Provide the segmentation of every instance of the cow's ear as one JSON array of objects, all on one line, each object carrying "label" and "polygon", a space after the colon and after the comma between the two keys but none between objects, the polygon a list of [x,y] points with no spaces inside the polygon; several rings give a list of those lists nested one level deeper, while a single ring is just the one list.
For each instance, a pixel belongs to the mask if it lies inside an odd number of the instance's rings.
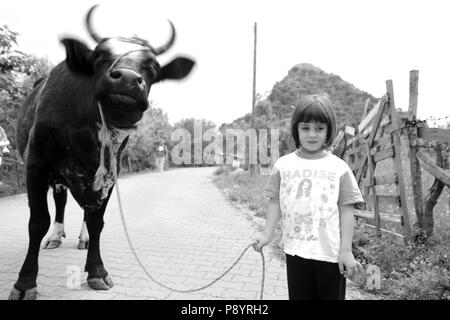
[{"label": "cow's ear", "polygon": [[61,43],[65,46],[66,52],[66,63],[70,71],[75,73],[81,75],[89,76],[93,74],[93,61],[94,51],[90,49],[83,43],[75,39],[66,38],[61,40]]},{"label": "cow's ear", "polygon": [[195,64],[195,61],[191,59],[183,57],[178,57],[162,67],[160,71],[160,75],[157,81],[168,80],[177,80],[181,79],[185,77],[190,73],[192,69]]}]

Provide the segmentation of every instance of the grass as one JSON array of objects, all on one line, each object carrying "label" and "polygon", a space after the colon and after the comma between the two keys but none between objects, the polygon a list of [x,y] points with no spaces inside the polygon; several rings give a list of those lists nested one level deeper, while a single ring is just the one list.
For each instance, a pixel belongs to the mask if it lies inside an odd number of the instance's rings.
[{"label": "grass", "polygon": [[[260,221],[265,218],[265,208],[268,200],[263,195],[263,189],[267,181],[268,177],[267,175],[253,175],[245,171],[237,171],[230,166],[223,166],[218,168],[215,172],[216,177],[214,181],[219,188],[223,190],[229,200],[238,205],[254,212],[251,218],[254,220]],[[281,224],[275,229],[274,239],[269,245],[276,256],[284,261],[285,257],[279,244],[279,240],[281,239]],[[256,223],[255,226],[258,231],[262,231],[263,224]]]},{"label": "grass", "polygon": [[[416,300],[443,299],[450,300],[450,228],[449,191],[446,187],[434,210],[435,227],[434,232],[427,244],[415,245],[416,244],[403,245],[394,243],[385,238],[377,239],[370,234],[359,220],[355,224],[353,247],[355,258],[362,263],[364,270],[368,271],[370,266],[377,266],[381,272],[380,288],[368,285],[371,273],[360,273],[352,279],[361,290],[373,294],[381,299],[392,300]],[[221,188],[230,200],[254,212],[255,217],[264,218],[266,201],[261,193],[269,176],[253,175],[247,172],[234,173],[230,168],[222,167],[216,171],[215,183]],[[279,226],[275,232],[275,238],[270,245],[280,258],[284,259],[284,254],[278,245],[281,234],[281,230]],[[424,175],[424,195],[434,180]],[[409,202],[411,213],[413,202]]]},{"label": "grass", "polygon": [[216,180],[216,181],[220,188],[225,190],[230,200],[244,205],[249,209],[256,212],[256,216],[260,217],[264,217],[264,207],[265,199],[262,193],[262,186],[266,183],[267,176],[259,175],[253,176],[247,173],[239,173],[235,174],[236,171],[229,169],[223,169],[223,167],[215,174],[221,178]]}]

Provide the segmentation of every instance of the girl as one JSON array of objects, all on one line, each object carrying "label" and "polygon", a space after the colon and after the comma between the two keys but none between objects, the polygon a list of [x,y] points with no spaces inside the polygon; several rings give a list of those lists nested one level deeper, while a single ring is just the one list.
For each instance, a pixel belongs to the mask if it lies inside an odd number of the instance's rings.
[{"label": "girl", "polygon": [[[332,144],[336,129],[336,121],[330,100],[326,96],[310,95],[300,99],[291,117],[291,131],[297,150],[280,158],[276,162],[264,192],[270,198],[266,215],[266,224],[263,232],[256,234],[253,247],[258,252],[269,243],[280,217],[282,221],[282,237],[281,244],[286,256],[288,291],[290,300],[307,299],[328,299],[345,300],[346,278],[363,268],[360,263],[356,262],[352,253],[353,221],[353,205],[363,201],[357,182],[349,166],[342,160],[326,150]],[[305,205],[304,196],[308,196],[308,205]]]}]

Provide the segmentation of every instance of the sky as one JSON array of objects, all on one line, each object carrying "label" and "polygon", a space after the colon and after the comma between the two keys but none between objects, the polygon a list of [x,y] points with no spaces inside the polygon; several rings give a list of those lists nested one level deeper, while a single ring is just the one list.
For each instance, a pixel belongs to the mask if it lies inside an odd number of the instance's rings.
[{"label": "sky", "polygon": [[275,83],[282,80],[293,66],[300,63],[310,63],[326,72],[338,75],[344,80],[378,98],[386,94],[386,80],[393,80],[395,106],[407,111],[409,102],[409,74],[411,70],[419,70],[418,118],[423,120],[450,116],[450,107],[448,101],[450,66],[450,2],[446,0],[333,0],[280,0],[274,1],[254,0],[132,0],[122,1],[100,0],[54,1],[0,0],[0,25],[7,25],[11,30],[19,32],[18,49],[24,52],[48,58],[54,65],[65,59],[65,52],[59,40],[68,36],[83,40],[93,48],[94,44],[85,30],[84,20],[87,10],[94,4],[100,4],[93,16],[94,27],[102,36],[137,35],[147,39],[154,46],[164,43],[169,37],[168,18],[173,22],[177,31],[177,38],[173,47],[158,59],[163,65],[177,56],[183,55],[196,59],[196,65],[189,77],[177,82],[162,82],[151,87],[150,99],[168,115],[170,124],[185,118],[207,119],[218,124],[227,123],[250,112],[252,108],[254,26],[257,22],[256,92],[264,95],[270,91]]}]

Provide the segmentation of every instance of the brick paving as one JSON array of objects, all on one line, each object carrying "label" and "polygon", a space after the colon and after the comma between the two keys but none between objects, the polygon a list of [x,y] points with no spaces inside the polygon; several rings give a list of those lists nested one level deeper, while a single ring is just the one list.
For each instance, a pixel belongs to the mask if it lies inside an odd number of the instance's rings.
[{"label": "brick paving", "polygon": [[[162,173],[150,173],[119,178],[119,190],[126,222],[131,239],[138,256],[152,277],[168,286],[181,290],[187,290],[202,287],[214,280],[229,267],[249,244],[255,229],[247,214],[230,204],[212,182],[214,168],[173,169]],[[141,268],[130,250],[121,221],[117,196],[115,191],[108,205],[101,240],[102,260],[114,283],[114,287],[107,291],[94,291],[87,286],[84,268],[87,251],[77,249],[78,237],[81,227],[83,212],[69,194],[65,220],[66,237],[59,248],[50,250],[41,250],[39,260],[39,274],[37,279],[39,300],[76,300],[80,299],[97,300],[133,299],[200,300],[236,299],[259,300],[262,271],[260,255],[250,248],[232,270],[223,278],[204,290],[191,293],[181,293],[168,290],[151,281]],[[0,299],[7,299],[25,257],[28,243],[27,226],[29,213],[25,194],[0,199]],[[265,249],[266,263],[266,277],[264,299],[287,299],[287,290],[285,264]],[[51,192],[47,198],[53,223],[54,207]]]},{"label": "brick paving", "polygon": [[[230,204],[222,193],[212,182],[214,168],[172,169],[163,173],[148,173],[119,178],[120,196],[127,226],[136,253],[147,270],[153,278],[167,286],[183,291],[202,287],[213,281],[231,266],[251,241],[251,237],[255,231],[255,224],[249,217],[249,213]],[[84,213],[69,194],[65,219],[66,237],[59,248],[40,251],[37,300],[256,300],[260,298],[262,271],[261,256],[250,248],[232,270],[223,278],[204,290],[190,293],[173,292],[160,286],[148,278],[136,260],[126,239],[120,215],[117,195],[114,190],[105,214],[105,224],[101,238],[101,250],[103,262],[114,283],[114,287],[107,291],[96,291],[88,288],[84,268],[87,250],[77,250],[78,238]],[[28,244],[27,224],[29,215],[26,194],[22,194],[0,199],[0,300],[7,299],[25,257]],[[267,246],[264,250],[266,263],[264,299],[275,300],[288,300],[285,264]],[[348,281],[347,300],[369,299],[355,289],[352,283]],[[52,196],[49,191],[48,200],[52,224],[54,219],[54,205]]]}]

